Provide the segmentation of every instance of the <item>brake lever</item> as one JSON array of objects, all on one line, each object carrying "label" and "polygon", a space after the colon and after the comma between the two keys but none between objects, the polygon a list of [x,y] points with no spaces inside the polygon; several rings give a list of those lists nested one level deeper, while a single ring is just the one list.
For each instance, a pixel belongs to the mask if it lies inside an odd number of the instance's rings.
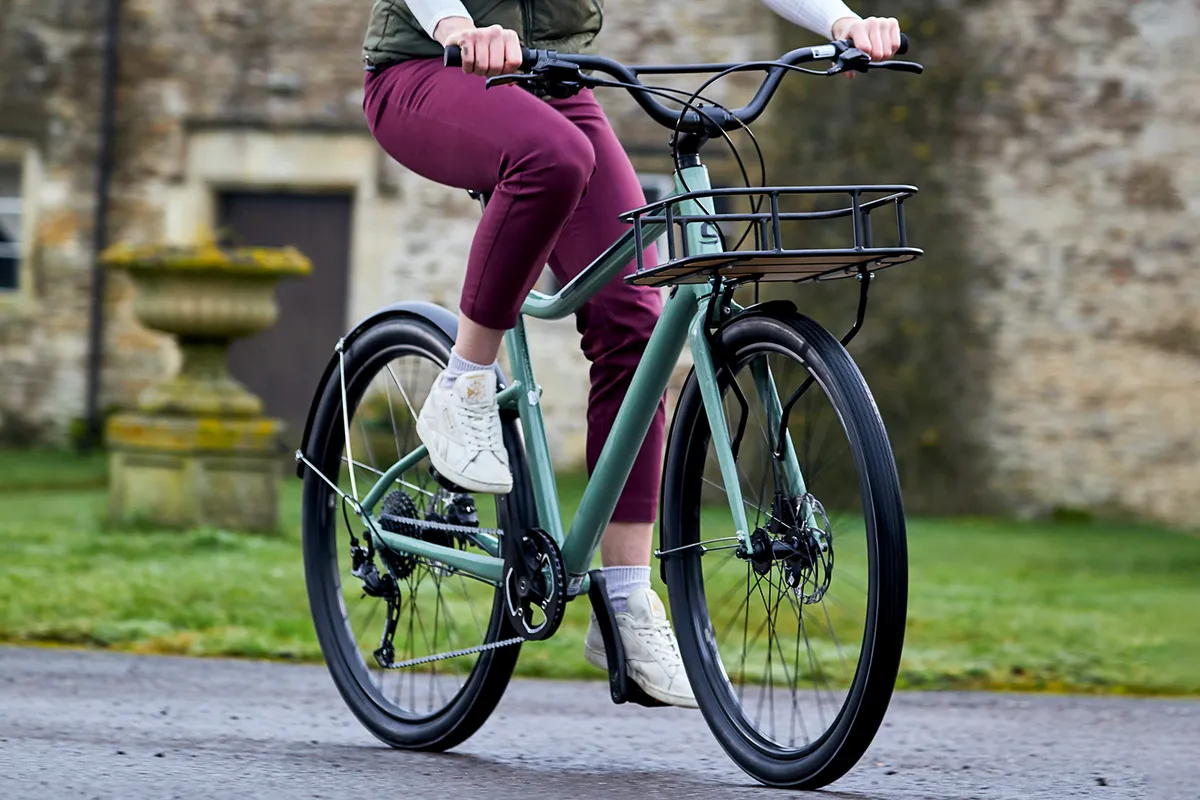
[{"label": "brake lever", "polygon": [[485,90],[498,86],[537,81],[539,76],[527,73],[512,73],[487,78],[485,82]]},{"label": "brake lever", "polygon": [[889,60],[887,61],[870,63],[868,69],[886,69],[894,71],[908,72],[915,74],[923,74],[923,65],[913,62]]}]

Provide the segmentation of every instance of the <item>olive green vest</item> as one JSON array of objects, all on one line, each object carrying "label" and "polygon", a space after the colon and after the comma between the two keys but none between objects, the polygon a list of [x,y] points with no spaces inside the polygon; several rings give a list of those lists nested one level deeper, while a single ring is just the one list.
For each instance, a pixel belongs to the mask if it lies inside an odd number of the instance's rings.
[{"label": "olive green vest", "polygon": [[[516,31],[524,46],[575,54],[594,52],[594,41],[601,28],[603,20],[603,0],[462,0],[478,27],[483,27],[495,24]],[[363,57],[367,66],[380,66],[415,58],[429,58],[441,56],[443,48],[423,31],[403,0],[375,0],[364,44]]]}]

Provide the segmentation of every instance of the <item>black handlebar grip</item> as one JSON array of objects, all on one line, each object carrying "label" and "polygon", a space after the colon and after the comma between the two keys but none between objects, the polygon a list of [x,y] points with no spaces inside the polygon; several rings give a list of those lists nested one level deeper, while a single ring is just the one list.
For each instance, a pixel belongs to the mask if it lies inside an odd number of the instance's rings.
[{"label": "black handlebar grip", "polygon": [[[459,45],[448,45],[444,51],[444,65],[448,67],[462,67],[462,54]],[[536,51],[522,47],[522,63],[520,69],[525,72],[537,64],[538,58]]]},{"label": "black handlebar grip", "polygon": [[909,40],[906,34],[902,33],[900,35],[900,46],[895,55],[902,55],[906,54],[909,48]]}]

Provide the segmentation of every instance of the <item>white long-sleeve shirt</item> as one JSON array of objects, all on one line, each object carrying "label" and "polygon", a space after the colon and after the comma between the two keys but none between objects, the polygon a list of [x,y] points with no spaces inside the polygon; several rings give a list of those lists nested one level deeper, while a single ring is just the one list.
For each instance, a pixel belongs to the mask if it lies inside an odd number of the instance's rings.
[{"label": "white long-sleeve shirt", "polygon": [[[832,36],[832,25],[839,19],[847,17],[859,18],[857,14],[847,7],[843,0],[760,0],[767,6],[785,19],[820,35],[828,37]],[[407,0],[407,5],[416,19],[431,38],[438,22],[450,17],[472,18],[461,0]]]}]

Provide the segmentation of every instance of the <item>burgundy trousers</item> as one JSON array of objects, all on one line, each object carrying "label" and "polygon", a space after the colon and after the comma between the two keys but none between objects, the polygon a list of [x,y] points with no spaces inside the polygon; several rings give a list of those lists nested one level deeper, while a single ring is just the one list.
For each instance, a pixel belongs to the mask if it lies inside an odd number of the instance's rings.
[{"label": "burgundy trousers", "polygon": [[[470,249],[460,309],[470,320],[492,329],[513,328],[522,302],[547,263],[563,284],[578,274],[627,229],[617,215],[645,203],[634,169],[590,90],[564,100],[544,101],[513,85],[484,90],[484,78],[443,66],[439,58],[406,61],[367,75],[364,107],[372,134],[389,155],[410,170],[439,183],[491,195]],[[663,306],[659,289],[629,285],[617,276],[576,313],[583,351],[591,364],[587,441],[587,470],[593,469]],[[666,411],[662,399],[615,511],[614,522],[651,522],[656,518]],[[621,277],[635,269],[632,262],[622,270]],[[645,255],[655,264],[652,246]]]}]

